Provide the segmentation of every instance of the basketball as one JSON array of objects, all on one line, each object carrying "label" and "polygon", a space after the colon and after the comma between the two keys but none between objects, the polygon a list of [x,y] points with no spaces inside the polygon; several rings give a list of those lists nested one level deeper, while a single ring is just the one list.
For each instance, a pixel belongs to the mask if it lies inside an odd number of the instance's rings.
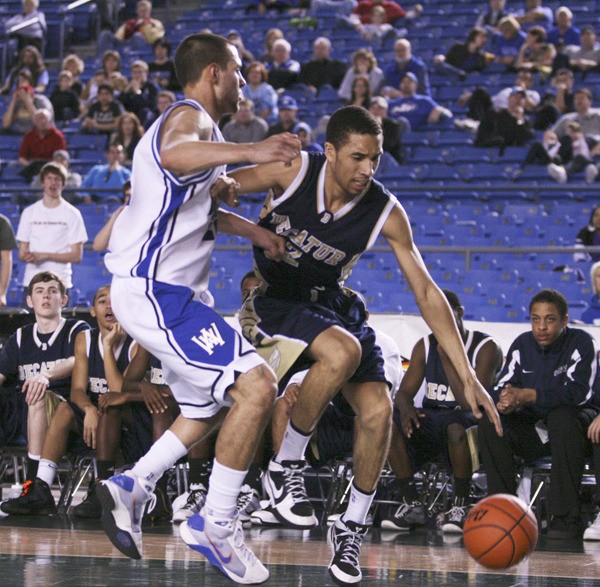
[{"label": "basketball", "polygon": [[477,562],[488,568],[499,569],[510,567],[518,563],[532,552],[536,544],[538,536],[538,527],[536,517],[527,504],[513,495],[503,494],[497,494],[488,497],[477,503],[470,511],[464,524],[464,543],[467,551]]}]

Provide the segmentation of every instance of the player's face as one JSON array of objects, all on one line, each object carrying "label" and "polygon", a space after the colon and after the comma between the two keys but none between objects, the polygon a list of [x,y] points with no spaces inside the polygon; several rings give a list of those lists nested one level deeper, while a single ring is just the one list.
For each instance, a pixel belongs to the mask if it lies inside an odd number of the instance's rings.
[{"label": "player's face", "polygon": [[116,318],[112,311],[110,292],[110,287],[102,287],[96,294],[93,307],[90,312],[97,320],[99,327],[104,330],[109,329],[117,322]]},{"label": "player's face", "polygon": [[328,175],[333,181],[335,185],[329,184],[330,189],[336,190],[336,186],[352,198],[363,192],[369,185],[378,167],[382,153],[382,135],[351,134],[348,141],[337,151],[330,142],[325,144],[325,151],[328,162]]},{"label": "player's face", "polygon": [[258,286],[260,282],[259,278],[253,277],[249,277],[244,280],[241,287],[241,292],[242,302],[245,302],[248,297],[254,288]]},{"label": "player's face", "polygon": [[537,343],[543,347],[547,347],[554,343],[562,333],[568,322],[568,316],[561,317],[555,304],[544,302],[540,302],[533,305],[530,317],[533,335]]},{"label": "player's face", "polygon": [[51,319],[60,315],[62,307],[66,305],[68,299],[67,296],[62,294],[60,288],[59,283],[54,280],[46,282],[38,282],[33,287],[31,295],[27,296],[27,305],[34,310],[36,317]]},{"label": "player's face", "polygon": [[237,112],[239,103],[243,96],[241,89],[246,83],[241,70],[242,66],[240,58],[236,48],[231,45],[227,46],[230,56],[226,69],[222,71],[221,97],[221,103],[223,107],[223,113],[233,113]]}]

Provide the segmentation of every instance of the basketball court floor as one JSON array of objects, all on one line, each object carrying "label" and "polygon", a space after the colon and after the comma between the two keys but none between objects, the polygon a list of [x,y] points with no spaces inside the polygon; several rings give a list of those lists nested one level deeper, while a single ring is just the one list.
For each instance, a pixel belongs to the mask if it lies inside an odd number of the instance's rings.
[{"label": "basketball court floor", "polygon": [[[99,522],[73,519],[67,516],[50,517],[8,517],[0,520],[0,586],[58,586],[65,587],[98,586],[116,587],[138,586],[214,587],[235,585],[211,567],[180,540],[178,527],[167,523],[144,528],[144,555],[141,561],[128,560],[114,548],[101,530]],[[513,587],[586,587],[600,585],[600,544],[577,541],[548,541],[543,535],[530,559],[507,571],[490,571],[473,562],[464,549],[461,538],[444,536],[432,530],[418,530],[407,535],[374,530],[363,547],[361,559],[364,576],[361,584],[370,586],[399,585],[430,587],[450,586]],[[253,527],[246,531],[247,540],[257,555],[269,566],[271,577],[265,585],[280,587],[317,587],[334,585],[326,570],[330,555],[323,528],[307,531]]]}]

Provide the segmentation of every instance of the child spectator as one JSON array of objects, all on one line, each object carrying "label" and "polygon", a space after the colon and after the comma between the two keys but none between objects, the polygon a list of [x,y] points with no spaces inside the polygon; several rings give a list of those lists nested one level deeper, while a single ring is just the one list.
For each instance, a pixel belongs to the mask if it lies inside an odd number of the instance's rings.
[{"label": "child spectator", "polygon": [[59,122],[69,121],[80,116],[80,104],[78,95],[73,89],[73,77],[70,71],[64,70],[59,73],[57,86],[55,87],[50,96],[50,100],[53,106],[55,115],[55,120]]}]

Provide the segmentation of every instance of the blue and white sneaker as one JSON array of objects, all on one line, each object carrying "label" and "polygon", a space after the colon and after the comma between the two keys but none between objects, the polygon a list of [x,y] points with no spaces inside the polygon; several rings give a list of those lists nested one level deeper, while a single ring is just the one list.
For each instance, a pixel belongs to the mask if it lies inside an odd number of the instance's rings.
[{"label": "blue and white sneaker", "polygon": [[233,581],[242,584],[259,584],[265,582],[269,577],[269,571],[245,544],[242,526],[237,517],[232,520],[214,522],[207,520],[204,509],[199,513],[194,515],[180,525],[180,534],[183,541],[191,548],[206,557],[210,563]]},{"label": "blue and white sneaker", "polygon": [[145,504],[153,497],[154,484],[138,477],[129,470],[124,473],[114,476],[106,481],[102,481],[97,490],[98,497],[102,507],[102,514],[101,519],[104,530],[113,544],[121,552],[132,559],[140,559],[142,555],[142,538],[141,525]]}]

